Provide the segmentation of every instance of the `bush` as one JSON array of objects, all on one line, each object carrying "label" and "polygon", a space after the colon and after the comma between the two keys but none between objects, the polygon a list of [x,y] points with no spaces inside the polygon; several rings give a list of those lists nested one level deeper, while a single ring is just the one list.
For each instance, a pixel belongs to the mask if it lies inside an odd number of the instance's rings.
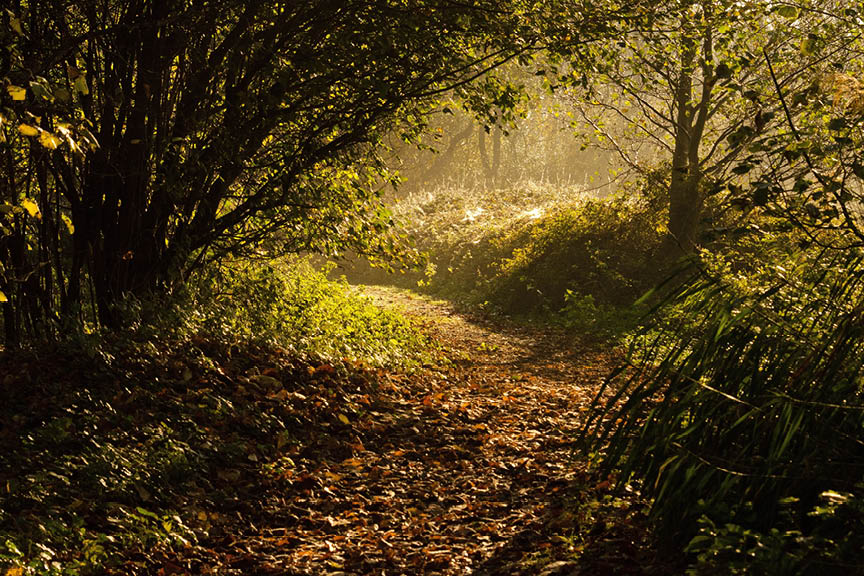
[{"label": "bush", "polygon": [[[469,306],[509,314],[551,320],[579,332],[613,331],[633,323],[631,304],[661,276],[657,256],[663,232],[661,208],[639,190],[627,190],[625,195],[600,199],[581,192],[578,188],[552,188],[527,184],[519,188],[490,190],[443,189],[407,198],[397,209],[399,217],[409,227],[418,249],[428,253],[429,265],[425,273],[408,274],[402,284],[414,286]],[[366,282],[394,282],[394,278],[370,275],[368,270],[358,275],[355,267],[351,278]]]},{"label": "bush", "polygon": [[[619,388],[610,398],[604,389],[596,399],[605,406],[592,419],[597,425],[591,449],[605,451],[605,468],[620,467],[622,482],[638,481],[644,494],[654,499],[653,510],[663,535],[671,540],[693,538],[690,549],[707,569],[716,564],[761,563],[767,573],[822,573],[841,564],[861,566],[864,561],[860,538],[847,531],[862,524],[864,449],[859,436],[864,423],[862,380],[864,350],[864,253],[850,249],[842,252],[796,250],[795,238],[762,236],[739,252],[713,257],[704,255],[693,278],[670,293],[667,300],[676,306],[643,330],[633,351],[632,367],[611,379]],[[771,560],[782,550],[796,557],[784,564]],[[833,494],[840,495],[831,506],[822,502]]]},{"label": "bush", "polygon": [[658,216],[638,199],[612,198],[606,199],[589,199],[562,208],[515,231],[502,242],[508,255],[499,262],[496,277],[490,282],[488,299],[508,312],[545,310],[556,312],[565,306],[567,295],[589,297],[603,306],[628,307],[657,280],[656,254],[662,239]]},{"label": "bush", "polygon": [[345,281],[327,280],[329,269],[319,270],[299,257],[266,263],[242,261],[228,262],[205,271],[191,283],[186,306],[193,310],[192,328],[214,338],[231,343],[248,342],[280,346],[294,353],[311,355],[330,360],[346,358],[374,365],[409,365],[426,359],[430,353],[431,341],[419,333],[408,319],[398,313],[378,308],[366,297],[352,291]]}]

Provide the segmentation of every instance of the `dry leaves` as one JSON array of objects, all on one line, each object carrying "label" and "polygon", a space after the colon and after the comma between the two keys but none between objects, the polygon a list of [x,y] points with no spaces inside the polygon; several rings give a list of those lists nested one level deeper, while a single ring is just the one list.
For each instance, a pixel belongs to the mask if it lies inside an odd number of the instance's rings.
[{"label": "dry leaves", "polygon": [[471,358],[454,366],[434,368],[411,375],[380,372],[361,385],[346,386],[328,365],[309,368],[308,373],[319,390],[280,391],[273,399],[285,402],[286,410],[320,414],[322,429],[310,431],[308,442],[285,449],[291,465],[270,476],[255,526],[209,543],[213,565],[244,566],[252,573],[271,574],[535,574],[541,565],[573,556],[574,516],[561,507],[571,486],[583,483],[579,464],[572,462],[572,443],[586,405],[613,361],[608,351],[585,348],[575,352],[529,331],[504,333],[466,321],[440,305],[408,300],[426,319],[446,317],[448,321],[428,325],[444,343]]}]

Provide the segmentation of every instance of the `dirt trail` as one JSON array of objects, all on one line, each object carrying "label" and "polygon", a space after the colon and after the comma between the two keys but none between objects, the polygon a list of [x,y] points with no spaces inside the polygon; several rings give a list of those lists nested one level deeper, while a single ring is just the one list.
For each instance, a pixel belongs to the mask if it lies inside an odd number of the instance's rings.
[{"label": "dirt trail", "polygon": [[[357,419],[340,431],[330,429],[297,456],[291,491],[269,499],[263,527],[231,541],[231,548],[255,558],[243,573],[314,574],[438,574],[639,574],[646,561],[635,507],[606,497],[607,482],[591,477],[573,453],[574,440],[584,413],[601,381],[616,360],[606,347],[574,344],[558,333],[487,323],[456,313],[451,306],[402,291],[372,287],[363,289],[379,304],[398,308],[419,319],[455,359],[453,364],[408,375],[379,373],[379,392]],[[613,515],[598,524],[598,516]]]}]

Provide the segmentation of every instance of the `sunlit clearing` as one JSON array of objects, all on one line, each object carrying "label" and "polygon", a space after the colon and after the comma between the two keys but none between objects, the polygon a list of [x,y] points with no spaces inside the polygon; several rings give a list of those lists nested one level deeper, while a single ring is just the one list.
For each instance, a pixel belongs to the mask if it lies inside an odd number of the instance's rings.
[{"label": "sunlit clearing", "polygon": [[533,220],[537,220],[543,216],[543,211],[541,207],[536,207],[536,208],[522,213],[522,217],[524,217]]},{"label": "sunlit clearing", "polygon": [[462,221],[473,222],[480,216],[486,212],[482,207],[478,207],[474,209],[467,209],[465,212],[465,216]]}]

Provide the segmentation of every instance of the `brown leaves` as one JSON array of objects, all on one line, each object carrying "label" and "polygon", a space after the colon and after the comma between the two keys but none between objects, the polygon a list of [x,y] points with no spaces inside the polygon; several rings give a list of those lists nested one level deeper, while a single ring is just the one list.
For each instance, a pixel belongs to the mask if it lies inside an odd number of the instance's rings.
[{"label": "brown leaves", "polygon": [[[576,361],[535,335],[495,333],[451,315],[439,339],[461,349],[476,350],[476,341],[493,342],[496,349],[469,362],[432,368],[410,374],[318,364],[307,366],[276,353],[240,357],[206,370],[183,359],[168,359],[155,397],[167,405],[181,406],[213,445],[230,445],[193,486],[176,497],[185,523],[196,531],[196,545],[148,551],[146,563],[135,557],[117,569],[116,574],[450,574],[539,574],[539,561],[570,560],[574,535],[587,522],[579,507],[605,496],[612,480],[591,478],[576,472],[582,465],[572,460],[572,438],[608,360],[604,351],[583,350]],[[113,395],[115,406],[137,417],[146,397],[135,388]],[[264,435],[255,423],[279,422]],[[145,498],[156,505],[158,493]]]},{"label": "brown leaves", "polygon": [[[309,424],[303,444],[287,451],[294,466],[273,479],[287,487],[265,498],[258,534],[251,533],[243,542],[259,559],[273,558],[265,565],[301,575],[335,572],[358,573],[462,574],[504,561],[517,563],[542,549],[551,560],[566,553],[569,540],[539,527],[544,525],[573,530],[574,516],[550,503],[561,499],[572,475],[570,439],[580,420],[578,405],[589,401],[595,382],[579,374],[594,374],[561,358],[559,351],[545,350],[543,357],[560,359],[538,365],[520,358],[538,343],[521,335],[518,344],[463,322],[464,334],[442,334],[451,344],[476,349],[475,341],[494,342],[494,353],[473,363],[432,369],[409,375],[379,371],[355,378],[353,384],[328,363],[307,367],[308,385],[268,393],[268,397]],[[583,362],[606,361],[601,354],[583,354]],[[279,536],[267,536],[265,531],[278,524]],[[515,564],[498,573],[519,573]]]}]

